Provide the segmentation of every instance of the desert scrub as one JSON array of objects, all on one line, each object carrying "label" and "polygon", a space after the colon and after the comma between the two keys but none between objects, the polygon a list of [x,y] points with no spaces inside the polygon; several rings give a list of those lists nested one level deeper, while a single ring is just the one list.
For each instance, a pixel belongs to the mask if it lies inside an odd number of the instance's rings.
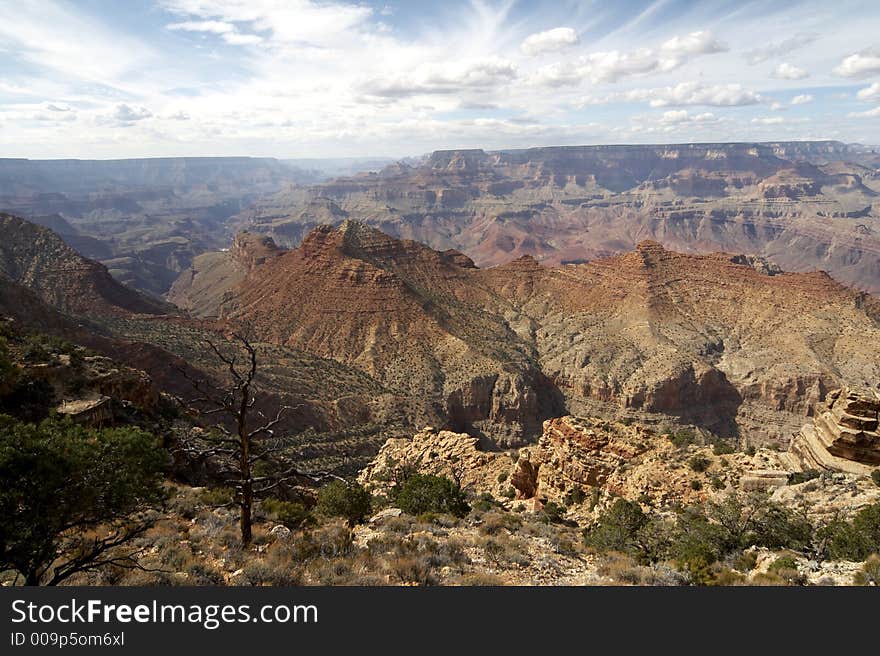
[{"label": "desert scrub", "polygon": [[292,586],[301,584],[301,574],[294,568],[292,563],[282,563],[259,559],[248,563],[242,569],[242,573],[249,584],[256,586]]},{"label": "desert scrub", "polygon": [[584,530],[584,542],[587,547],[598,552],[614,551],[632,554],[638,553],[641,549],[640,544],[640,532],[648,523],[648,519],[638,503],[618,498],[598,519],[596,523]]},{"label": "desert scrub", "polygon": [[668,433],[668,438],[673,445],[678,448],[682,448],[696,443],[697,437],[693,430],[685,429],[674,432]]},{"label": "desert scrub", "polygon": [[409,514],[418,515],[431,512],[440,513],[448,513],[458,517],[464,517],[470,510],[464,493],[458,485],[449,479],[441,476],[418,474],[414,474],[405,481],[396,492],[394,500],[396,505]]},{"label": "desert scrub", "polygon": [[695,455],[688,460],[688,465],[691,470],[697,473],[701,473],[707,471],[711,465],[711,460],[704,456],[700,455]]},{"label": "desert scrub", "polygon": [[268,517],[276,521],[291,530],[315,524],[315,519],[312,514],[303,504],[298,502],[284,501],[272,498],[267,498],[261,501],[260,508]]},{"label": "desert scrub", "polygon": [[522,524],[522,519],[518,516],[500,512],[492,512],[483,515],[482,522],[479,526],[479,533],[483,535],[494,535],[504,530],[512,532],[516,531]]},{"label": "desert scrub", "polygon": [[860,571],[856,572],[853,580],[856,585],[867,585],[880,586],[880,555],[876,554],[872,554],[865,561]]},{"label": "desert scrub", "polygon": [[222,506],[233,503],[233,491],[227,487],[208,487],[201,490],[198,495],[199,501],[206,506]]},{"label": "desert scrub", "polygon": [[810,481],[819,477],[820,476],[820,472],[814,469],[810,469],[802,472],[792,472],[788,477],[788,485],[795,485]]},{"label": "desert scrub", "polygon": [[356,483],[348,483],[343,481],[335,480],[321,488],[318,494],[318,501],[316,507],[316,512],[325,517],[340,517],[347,520],[350,526],[360,523],[370,514],[372,499],[370,493],[363,487]]},{"label": "desert scrub", "polygon": [[330,559],[348,556],[356,550],[351,529],[343,522],[336,521],[316,528],[298,531],[285,540],[278,540],[268,545],[266,552],[269,557],[283,561],[298,563],[306,563],[312,560],[321,558]]},{"label": "desert scrub", "polygon": [[470,572],[457,577],[450,581],[453,585],[475,587],[496,587],[506,585],[506,581],[500,576],[494,573],[482,572]]},{"label": "desert scrub", "polygon": [[497,567],[508,567],[512,566],[527,567],[531,561],[527,551],[527,545],[524,540],[499,534],[492,536],[478,538],[474,544],[482,550],[487,561]]}]

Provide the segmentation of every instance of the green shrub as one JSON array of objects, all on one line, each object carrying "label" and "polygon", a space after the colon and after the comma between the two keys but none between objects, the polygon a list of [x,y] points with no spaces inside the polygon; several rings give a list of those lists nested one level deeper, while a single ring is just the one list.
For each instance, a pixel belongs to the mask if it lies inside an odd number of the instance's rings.
[{"label": "green shrub", "polygon": [[508,472],[504,471],[506,472],[503,472],[499,473],[497,479],[498,483],[504,483],[508,478]]},{"label": "green shrub", "polygon": [[864,561],[870,554],[880,552],[880,502],[861,509],[849,522],[837,520],[828,523],[817,531],[817,539],[824,547],[824,554],[834,560]]},{"label": "green shrub", "polygon": [[871,474],[871,478],[874,483],[878,486],[880,486],[880,468],[874,470]]},{"label": "green shrub", "polygon": [[786,555],[778,558],[769,566],[768,571],[777,572],[782,569],[793,570],[797,570],[797,562],[793,556]]},{"label": "green shrub", "polygon": [[418,515],[430,512],[447,513],[461,518],[468,513],[470,509],[464,493],[458,485],[449,479],[441,476],[420,474],[414,474],[403,483],[395,493],[395,504],[409,514]]},{"label": "green shrub", "polygon": [[639,531],[648,523],[648,519],[638,503],[633,502],[618,498],[599,518],[595,524],[584,531],[584,539],[586,546],[599,552],[614,551],[633,554],[640,551],[639,538]]},{"label": "green shrub", "polygon": [[695,443],[697,439],[696,435],[692,430],[684,429],[670,434],[668,436],[673,445],[679,448],[685,447]]},{"label": "green shrub", "polygon": [[720,439],[716,439],[713,443],[713,455],[719,456],[734,453],[735,449],[734,445],[727,441]]},{"label": "green shrub", "polygon": [[541,510],[539,518],[542,522],[550,524],[556,524],[565,523],[564,516],[565,508],[554,502],[548,501]]},{"label": "green shrub", "polygon": [[17,377],[17,368],[12,361],[8,350],[6,338],[0,336],[0,395],[5,395],[12,389]]},{"label": "green shrub", "polygon": [[690,488],[696,491],[702,490],[703,486],[702,482],[698,480],[695,479],[690,482]]},{"label": "green shrub", "polygon": [[302,503],[280,500],[272,498],[262,499],[261,506],[262,510],[281,524],[290,529],[294,529],[314,523],[314,519],[311,513]]},{"label": "green shrub", "polygon": [[564,496],[563,503],[568,506],[579,505],[586,500],[586,495],[582,489],[578,487],[573,488]]},{"label": "green shrub", "polygon": [[474,501],[472,505],[474,510],[482,512],[487,512],[499,506],[492,495],[488,493],[481,493]]},{"label": "green shrub", "polygon": [[229,504],[233,501],[233,491],[230,487],[207,487],[200,491],[198,495],[199,501],[204,505],[213,507],[222,506]]},{"label": "green shrub", "polygon": [[340,517],[346,519],[351,526],[362,521],[371,513],[371,495],[367,490],[358,484],[335,480],[320,489],[316,509],[317,514],[327,517]]},{"label": "green shrub", "polygon": [[669,556],[690,573],[691,577],[696,583],[705,584],[711,581],[713,577],[709,567],[727,553],[730,540],[725,528],[709,519],[699,508],[688,508],[678,517],[669,549]]},{"label": "green shrub", "polygon": [[711,460],[704,456],[700,455],[695,455],[688,460],[688,465],[692,471],[699,473],[705,472],[711,466]]},{"label": "green shrub", "polygon": [[46,380],[25,375],[17,378],[12,385],[10,390],[0,399],[0,413],[6,413],[26,422],[39,422],[47,418],[56,401],[54,388]]},{"label": "green shrub", "polygon": [[[163,471],[168,459],[155,436],[134,428],[91,430],[68,421],[48,420],[38,425],[18,422],[7,416],[0,416],[0,569],[16,569],[30,585],[56,585],[78,571],[91,571],[107,565],[107,550],[116,544],[124,546],[141,535],[152,523],[150,510],[164,502]],[[94,539],[88,533],[100,530],[101,539]]]},{"label": "green shrub", "polygon": [[797,485],[817,478],[820,474],[820,472],[814,469],[810,469],[802,472],[793,472],[788,476],[788,485]]},{"label": "green shrub", "polygon": [[760,506],[749,524],[750,535],[747,534],[747,540],[758,546],[762,546],[771,549],[790,549],[800,551],[807,549],[811,544],[813,536],[813,529],[805,514],[796,512],[780,504],[768,501]]}]

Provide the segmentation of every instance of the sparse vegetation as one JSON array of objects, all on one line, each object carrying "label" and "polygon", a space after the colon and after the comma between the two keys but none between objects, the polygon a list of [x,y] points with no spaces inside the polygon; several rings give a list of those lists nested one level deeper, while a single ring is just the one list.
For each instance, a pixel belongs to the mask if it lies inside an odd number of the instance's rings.
[{"label": "sparse vegetation", "polygon": [[688,465],[691,470],[698,473],[706,472],[711,465],[711,460],[704,456],[700,455],[695,455],[688,460]]},{"label": "sparse vegetation", "polygon": [[134,428],[90,430],[66,421],[48,420],[38,425],[21,423],[7,416],[0,416],[0,567],[16,570],[28,585],[57,585],[75,574],[110,566],[138,568],[137,549],[130,545],[152,525],[153,518],[149,511],[163,500],[162,478],[166,457],[153,436]]},{"label": "sparse vegetation", "polygon": [[433,475],[417,474],[411,476],[401,485],[394,498],[395,505],[414,516],[430,512],[441,513],[448,513],[454,516],[463,517],[470,509],[465,495],[460,486],[447,478]]},{"label": "sparse vegetation", "polygon": [[362,521],[371,513],[371,496],[368,491],[356,483],[348,483],[344,481],[334,480],[322,487],[319,492],[316,512],[326,517],[340,517],[346,519],[351,526]]}]

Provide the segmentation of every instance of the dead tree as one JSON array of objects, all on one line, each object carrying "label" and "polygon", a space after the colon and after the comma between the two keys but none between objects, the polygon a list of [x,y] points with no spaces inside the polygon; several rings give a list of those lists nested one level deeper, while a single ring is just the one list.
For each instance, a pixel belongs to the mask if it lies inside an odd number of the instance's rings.
[{"label": "dead tree", "polygon": [[225,463],[225,471],[236,493],[233,502],[240,509],[240,532],[243,545],[249,545],[252,539],[253,506],[255,501],[271,491],[292,481],[305,479],[315,482],[335,476],[327,472],[305,472],[289,465],[269,474],[254,476],[254,466],[259,462],[268,460],[285,448],[285,439],[275,436],[275,429],[292,406],[281,405],[273,418],[267,418],[257,406],[256,375],[259,367],[256,348],[247,337],[234,332],[225,349],[212,340],[204,340],[207,346],[224,367],[227,374],[227,382],[221,388],[208,377],[197,377],[184,368],[177,368],[181,375],[189,381],[196,393],[195,399],[177,400],[193,414],[204,417],[219,416],[226,419],[211,423],[217,434],[205,438],[201,443],[191,439],[183,439],[178,452],[193,460],[202,460],[214,457]]}]

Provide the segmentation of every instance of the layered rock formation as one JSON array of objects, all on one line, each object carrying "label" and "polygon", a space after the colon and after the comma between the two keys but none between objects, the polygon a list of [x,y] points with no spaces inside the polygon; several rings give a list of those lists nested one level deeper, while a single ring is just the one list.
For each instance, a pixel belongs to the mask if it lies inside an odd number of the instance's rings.
[{"label": "layered rock formation", "polygon": [[663,145],[659,146],[580,146],[487,152],[480,150],[436,151],[419,165],[395,164],[378,173],[343,178],[299,192],[261,199],[239,217],[242,223],[273,235],[282,246],[296,246],[314,226],[357,218],[399,238],[418,240],[440,250],[454,248],[467,254],[480,266],[497,265],[526,254],[548,264],[577,263],[627,251],[643,240],[652,239],[683,252],[729,251],[763,256],[790,271],[826,270],[839,280],[873,292],[880,291],[880,172],[871,156],[837,142],[773,142]]},{"label": "layered rock formation", "polygon": [[870,389],[854,389],[844,388],[828,393],[823,411],[810,423],[805,425],[792,441],[790,450],[805,467],[864,474],[880,464],[880,433],[878,429],[878,417],[880,413],[880,392]]},{"label": "layered rock formation", "polygon": [[226,291],[241,282],[250,271],[282,253],[270,237],[246,232],[242,232],[235,236],[231,249],[226,252],[215,252],[205,253],[194,258],[190,267],[180,275],[172,285],[167,295],[168,300],[180,307],[196,314],[209,314],[223,302]]},{"label": "layered rock formation", "polygon": [[48,304],[70,313],[87,315],[94,312],[163,314],[173,309],[167,304],[125,287],[114,279],[103,265],[83,257],[63,242],[59,236],[50,230],[7,214],[0,214],[0,234],[4,235],[0,243],[0,273],[11,281],[27,287]]},{"label": "layered rock formation", "polygon": [[[264,340],[313,353],[365,371],[393,392],[419,399],[446,420],[446,428],[483,434],[506,445],[538,436],[542,420],[569,412],[592,413],[601,405],[671,414],[728,434],[751,424],[782,436],[796,427],[828,390],[846,384],[868,385],[880,375],[880,358],[871,345],[880,341],[880,314],[876,297],[845,288],[823,273],[787,274],[752,258],[720,253],[702,256],[680,255],[648,240],[628,254],[584,264],[547,268],[528,256],[495,268],[479,269],[457,250],[434,251],[412,241],[400,241],[350,220],[337,229],[327,226],[314,230],[297,249],[272,256],[251,267],[239,282],[190,275],[181,287],[180,303],[252,328]],[[237,256],[232,252],[216,256],[234,268]]]},{"label": "layered rock formation", "polygon": [[[388,440],[371,463],[359,474],[359,480],[372,490],[388,493],[404,471],[416,471],[449,477],[476,494],[489,494],[498,500],[513,505],[529,502],[536,509],[549,502],[570,504],[573,498],[586,503],[596,492],[606,497],[621,496],[662,506],[672,502],[699,502],[718,490],[709,485],[710,476],[720,488],[737,486],[740,472],[753,462],[744,455],[729,456],[725,466],[710,448],[697,446],[679,450],[665,435],[643,425],[614,422],[595,417],[589,418],[565,416],[546,421],[541,435],[535,444],[512,452],[493,452],[482,449],[478,440],[468,435],[426,428],[410,438]],[[705,471],[694,472],[684,464],[693,456],[699,456],[707,462]],[[587,513],[593,507],[585,506],[581,510]],[[696,479],[701,485],[692,485]]]}]

